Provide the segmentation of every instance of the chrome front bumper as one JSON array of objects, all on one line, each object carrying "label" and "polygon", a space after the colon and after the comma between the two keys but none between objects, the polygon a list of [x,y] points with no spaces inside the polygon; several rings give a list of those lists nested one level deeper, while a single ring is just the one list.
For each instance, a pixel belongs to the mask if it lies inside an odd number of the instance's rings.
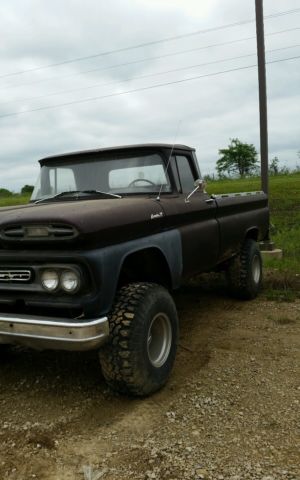
[{"label": "chrome front bumper", "polygon": [[5,314],[0,314],[0,344],[15,344],[22,345],[41,350],[44,349],[55,349],[80,351],[93,349],[102,345],[107,339],[109,335],[109,326],[107,317],[95,319],[74,320],[37,316]]}]

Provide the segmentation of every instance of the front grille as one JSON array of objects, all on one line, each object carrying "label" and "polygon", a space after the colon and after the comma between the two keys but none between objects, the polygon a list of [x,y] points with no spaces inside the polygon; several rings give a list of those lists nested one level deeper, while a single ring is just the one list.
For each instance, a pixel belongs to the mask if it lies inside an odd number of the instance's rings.
[{"label": "front grille", "polygon": [[1,269],[0,272],[0,283],[3,282],[19,283],[20,282],[28,282],[31,280],[32,274],[30,270],[16,269],[4,269],[6,270]]}]

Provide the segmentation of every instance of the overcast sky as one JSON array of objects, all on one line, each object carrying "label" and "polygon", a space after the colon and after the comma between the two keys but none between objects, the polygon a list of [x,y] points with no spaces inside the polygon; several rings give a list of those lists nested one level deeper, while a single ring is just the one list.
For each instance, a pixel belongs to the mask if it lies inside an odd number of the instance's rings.
[{"label": "overcast sky", "polygon": [[[259,151],[259,127],[257,71],[256,67],[219,74],[224,71],[254,65],[256,61],[255,22],[249,23],[190,36],[183,35],[198,31],[253,19],[255,15],[254,0],[109,0],[76,0],[43,2],[39,0],[12,0],[0,3],[0,140],[0,186],[18,191],[24,184],[34,184],[38,173],[38,159],[50,155],[70,151],[144,142],[173,142],[180,121],[177,142],[196,147],[202,174],[213,173],[218,155],[218,149],[226,146],[231,138],[239,137],[243,142],[254,143]],[[268,85],[270,158],[278,156],[281,164],[294,168],[300,161],[296,154],[300,149],[300,58],[267,65]],[[267,61],[271,61],[300,56],[300,12],[265,20],[266,50],[283,49],[267,53]],[[265,16],[300,8],[300,0],[264,0]],[[176,36],[184,37],[172,40],[70,63],[38,69],[49,65],[160,40]],[[134,90],[140,91],[27,113],[21,112]],[[143,88],[194,77],[208,76],[180,83],[144,90]],[[288,29],[295,29],[288,32],[276,33]]]}]

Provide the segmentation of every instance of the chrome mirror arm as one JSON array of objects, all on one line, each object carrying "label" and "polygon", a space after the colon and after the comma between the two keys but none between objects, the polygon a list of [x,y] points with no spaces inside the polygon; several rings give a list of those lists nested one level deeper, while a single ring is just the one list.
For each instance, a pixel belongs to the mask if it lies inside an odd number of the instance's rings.
[{"label": "chrome mirror arm", "polygon": [[185,199],[185,203],[189,203],[189,200],[198,189],[199,191],[199,186],[197,186]]},{"label": "chrome mirror arm", "polygon": [[195,192],[199,190],[203,193],[207,193],[205,191],[206,186],[206,182],[204,180],[198,179],[197,179],[194,184],[195,188],[193,190],[185,199],[185,203],[189,203],[190,200],[189,199],[193,196]]}]

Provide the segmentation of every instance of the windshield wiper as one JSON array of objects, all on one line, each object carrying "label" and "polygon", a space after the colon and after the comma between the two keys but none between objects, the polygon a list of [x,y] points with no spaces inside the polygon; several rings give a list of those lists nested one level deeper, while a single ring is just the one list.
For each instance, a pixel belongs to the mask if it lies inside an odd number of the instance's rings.
[{"label": "windshield wiper", "polygon": [[122,196],[117,194],[113,194],[109,192],[104,192],[97,190],[86,190],[82,191],[79,191],[79,193],[90,194],[97,194],[111,197],[116,198],[122,198]]},{"label": "windshield wiper", "polygon": [[67,191],[61,192],[53,196],[40,199],[37,200],[33,203],[37,204],[42,202],[56,199],[60,197],[67,196],[72,196],[76,195],[79,196],[82,194],[86,194],[91,195],[95,194],[100,195],[106,197],[118,198],[122,198],[120,195],[114,194],[108,192],[104,192],[97,190],[76,190],[72,191]]}]

